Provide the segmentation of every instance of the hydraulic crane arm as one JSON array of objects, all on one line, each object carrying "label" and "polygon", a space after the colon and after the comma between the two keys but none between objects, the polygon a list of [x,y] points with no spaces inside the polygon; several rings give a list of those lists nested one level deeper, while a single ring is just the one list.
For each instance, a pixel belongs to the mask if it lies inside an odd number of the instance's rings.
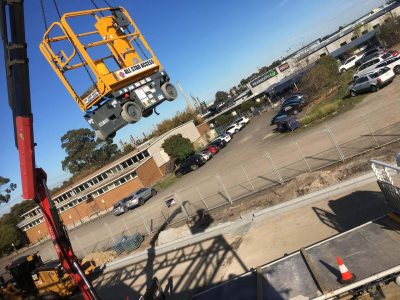
[{"label": "hydraulic crane arm", "polygon": [[1,0],[0,17],[0,27],[4,50],[4,55],[9,103],[13,116],[15,135],[15,140],[19,154],[23,199],[28,200],[34,200],[40,207],[58,256],[63,268],[68,272],[82,292],[84,299],[99,299],[92,286],[83,273],[78,260],[73,251],[69,238],[47,189],[47,174],[41,169],[35,167],[35,161],[33,127],[33,118],[31,108],[29,72],[25,34],[23,0]]}]

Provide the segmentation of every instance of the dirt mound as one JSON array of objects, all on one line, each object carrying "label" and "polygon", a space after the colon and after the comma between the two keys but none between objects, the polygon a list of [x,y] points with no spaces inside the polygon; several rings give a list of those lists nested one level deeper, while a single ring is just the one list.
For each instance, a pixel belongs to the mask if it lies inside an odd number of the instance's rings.
[{"label": "dirt mound", "polygon": [[106,251],[102,252],[94,252],[87,255],[83,260],[83,262],[88,261],[94,261],[97,266],[103,265],[107,263],[112,261],[115,257],[115,253],[112,251]]}]

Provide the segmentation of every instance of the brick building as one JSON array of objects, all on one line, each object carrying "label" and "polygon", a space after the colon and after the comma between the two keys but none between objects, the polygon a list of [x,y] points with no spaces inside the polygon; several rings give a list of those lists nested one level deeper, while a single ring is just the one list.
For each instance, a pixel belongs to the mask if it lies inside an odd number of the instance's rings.
[{"label": "brick building", "polygon": [[[76,183],[52,195],[53,200],[64,223],[67,228],[76,226],[78,224],[87,221],[110,208],[118,201],[139,188],[151,186],[163,176],[165,175],[166,170],[166,166],[169,161],[169,157],[163,150],[161,146],[165,139],[172,135],[179,134],[189,139],[193,142],[197,141],[200,137],[199,131],[204,131],[204,125],[198,130],[192,121],[171,130],[163,135],[152,139],[138,146],[135,150],[80,180]],[[31,243],[35,243],[40,240],[48,237],[48,231],[39,207],[35,207],[22,215],[23,219],[17,226],[25,232]]]}]

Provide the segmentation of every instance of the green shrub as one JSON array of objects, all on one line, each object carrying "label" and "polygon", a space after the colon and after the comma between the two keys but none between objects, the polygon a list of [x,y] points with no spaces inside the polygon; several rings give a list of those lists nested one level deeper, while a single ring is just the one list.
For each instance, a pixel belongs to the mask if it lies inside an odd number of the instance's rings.
[{"label": "green shrub", "polygon": [[234,116],[230,114],[226,115],[221,115],[217,117],[216,116],[215,123],[217,127],[222,126],[228,125],[229,124],[234,121]]},{"label": "green shrub", "polygon": [[180,134],[176,134],[178,135],[173,135],[168,138],[163,142],[162,147],[167,154],[174,160],[176,159],[180,161],[184,160],[185,159],[191,154],[195,151],[192,144],[190,140],[186,138],[185,138]]}]

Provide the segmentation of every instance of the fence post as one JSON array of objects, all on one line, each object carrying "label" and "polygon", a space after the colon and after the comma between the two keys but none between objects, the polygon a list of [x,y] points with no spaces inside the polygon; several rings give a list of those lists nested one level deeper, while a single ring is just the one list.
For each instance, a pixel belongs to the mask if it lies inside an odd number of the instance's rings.
[{"label": "fence post", "polygon": [[365,124],[367,127],[377,146],[378,147],[380,146],[374,134],[373,133],[372,129],[370,128],[369,123],[368,123],[366,118],[365,115],[362,115],[363,121],[364,119]]},{"label": "fence post", "polygon": [[208,212],[209,210],[209,208],[206,202],[205,201],[203,196],[200,191],[198,187],[197,186],[195,187],[200,197],[200,199],[206,208]]},{"label": "fence post", "polygon": [[139,215],[146,230],[149,235],[151,234],[151,230],[147,223],[142,214],[141,214],[136,211],[135,210],[135,214],[138,215]]},{"label": "fence post", "polygon": [[344,161],[345,159],[345,157],[341,150],[341,149],[338,144],[333,134],[330,129],[326,126],[325,125],[325,130],[332,143],[336,149],[339,155],[341,161]]},{"label": "fence post", "polygon": [[190,221],[190,217],[186,209],[183,204],[183,203],[178,195],[178,194],[176,191],[174,194],[174,198],[178,201],[182,209],[182,210],[186,216],[188,221]]},{"label": "fence post", "polygon": [[94,247],[92,251],[94,251],[97,247],[98,242],[97,241],[94,236],[93,232],[90,233],[94,243]]},{"label": "fence post", "polygon": [[302,157],[302,158],[307,166],[307,167],[310,173],[311,171],[312,173],[312,170],[309,164],[306,159],[304,154],[301,149],[297,141],[296,143],[297,147]]},{"label": "fence post", "polygon": [[122,217],[122,221],[123,223],[125,228],[129,235],[132,235],[128,228],[126,223],[124,219],[126,218],[126,215],[123,219]]},{"label": "fence post", "polygon": [[105,222],[104,224],[109,234],[111,239],[113,242],[114,245],[115,241],[115,240],[109,227],[107,223]]},{"label": "fence post", "polygon": [[255,188],[246,172],[244,167],[243,166],[242,164],[241,167],[244,174],[247,179],[253,190],[254,193],[256,191]]},{"label": "fence post", "polygon": [[220,176],[216,174],[215,176],[216,178],[219,183],[219,184],[222,188],[227,197],[230,204],[233,204],[233,202],[230,195],[227,190],[225,185],[224,185]]},{"label": "fence post", "polygon": [[76,237],[76,234],[74,238],[80,251],[81,251],[84,257],[86,256],[86,254],[82,247],[82,245],[81,245],[79,240],[77,236]]},{"label": "fence post", "polygon": [[165,221],[168,226],[170,224],[167,217],[166,217],[162,211],[161,209],[161,213],[164,218]]},{"label": "fence post", "polygon": [[279,171],[275,165],[272,159],[272,158],[268,152],[265,152],[266,154],[267,159],[270,161],[272,167],[274,172],[275,172],[278,177],[279,183],[282,184],[284,183],[284,181],[280,173],[279,172]]}]

